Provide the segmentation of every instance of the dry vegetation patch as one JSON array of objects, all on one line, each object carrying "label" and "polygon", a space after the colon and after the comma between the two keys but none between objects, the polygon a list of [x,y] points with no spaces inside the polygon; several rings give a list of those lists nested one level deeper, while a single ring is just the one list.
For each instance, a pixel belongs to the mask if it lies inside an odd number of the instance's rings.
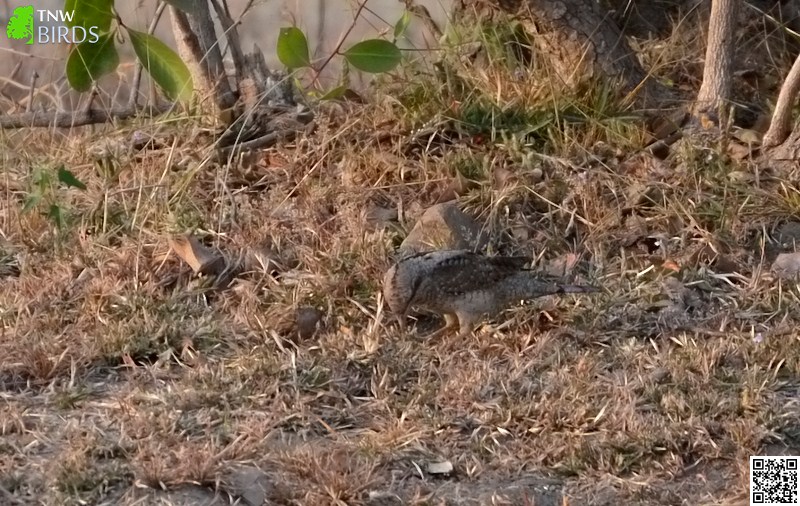
[{"label": "dry vegetation patch", "polygon": [[[316,129],[287,144],[223,165],[214,162],[208,136],[188,117],[102,129],[63,137],[44,132],[3,132],[0,223],[0,497],[23,504],[177,504],[236,498],[280,504],[525,504],[572,503],[709,504],[742,495],[747,488],[746,458],[778,443],[800,449],[798,290],[796,279],[769,270],[780,253],[794,253],[800,193],[795,174],[759,174],[747,159],[731,159],[724,146],[687,140],[663,161],[639,151],[646,136],[639,118],[616,103],[610,86],[568,96],[543,81],[536,70],[509,70],[508,65],[470,66],[456,58],[432,76],[399,77],[367,104],[331,103],[319,108]],[[380,281],[394,251],[425,207],[455,197],[485,225],[493,252],[534,255],[535,267],[581,277],[604,288],[598,297],[554,299],[510,310],[461,342],[445,338],[430,342],[399,334],[380,298]],[[241,267],[224,287],[194,272],[171,251],[169,238],[188,233]],[[63,165],[87,188],[61,184],[56,174]],[[455,470],[444,477],[429,465],[449,461]],[[258,471],[244,485],[241,468]],[[430,326],[430,315],[419,315],[418,328]],[[144,135],[158,142],[132,145]]]}]

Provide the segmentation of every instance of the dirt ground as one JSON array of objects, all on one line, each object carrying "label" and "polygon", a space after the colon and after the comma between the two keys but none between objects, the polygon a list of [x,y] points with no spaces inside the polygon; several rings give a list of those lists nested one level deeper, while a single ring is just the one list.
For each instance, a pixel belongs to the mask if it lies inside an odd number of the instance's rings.
[{"label": "dirt ground", "polygon": [[[291,141],[224,163],[215,162],[214,135],[200,120],[180,115],[66,132],[15,130],[0,135],[0,504],[333,504],[746,505],[749,456],[800,451],[800,289],[791,271],[800,238],[799,173],[766,170],[733,142],[684,137],[661,159],[644,150],[648,137],[642,118],[615,101],[609,86],[571,92],[549,85],[539,70],[468,66],[456,58],[450,78],[413,68],[379,81],[363,102],[326,102],[315,107],[315,128]],[[532,256],[532,268],[601,287],[600,294],[542,298],[486,321],[467,339],[420,337],[442,324],[438,316],[414,311],[408,332],[402,334],[381,297],[381,280],[400,245],[426,208],[452,200],[482,228],[488,254]],[[195,237],[199,250],[239,268],[198,275],[176,251],[176,237]],[[692,84],[694,67],[676,59],[660,71]],[[697,41],[676,30],[690,48]]]}]

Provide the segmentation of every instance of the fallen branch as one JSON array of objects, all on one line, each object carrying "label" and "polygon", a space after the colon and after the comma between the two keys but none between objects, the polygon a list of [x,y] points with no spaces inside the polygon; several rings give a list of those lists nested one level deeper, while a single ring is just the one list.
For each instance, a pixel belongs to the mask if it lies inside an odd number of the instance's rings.
[{"label": "fallen branch", "polygon": [[290,130],[272,132],[252,140],[217,149],[217,161],[221,163],[230,162],[231,159],[245,152],[271,147],[281,141],[289,141],[293,140],[298,132]]},{"label": "fallen branch", "polygon": [[154,115],[164,114],[175,107],[171,104],[162,104],[157,106],[149,106],[142,108],[121,107],[108,109],[94,108],[75,111],[37,111],[5,116],[0,116],[0,128],[5,129],[35,127],[49,127],[68,128],[108,122],[115,119],[122,120],[130,118],[144,112]]}]

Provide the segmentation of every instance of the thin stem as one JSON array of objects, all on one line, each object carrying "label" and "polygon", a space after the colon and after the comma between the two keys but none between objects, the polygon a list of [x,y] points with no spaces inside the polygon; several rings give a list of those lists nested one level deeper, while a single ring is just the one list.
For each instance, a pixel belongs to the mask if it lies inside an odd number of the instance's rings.
[{"label": "thin stem", "polygon": [[[137,104],[137,100],[143,67],[141,61],[137,60],[133,77],[131,91],[129,97],[128,104],[129,108],[135,108]],[[148,28],[148,34],[153,34],[168,3],[161,1],[158,6],[153,18]]]},{"label": "thin stem", "polygon": [[333,57],[339,54],[342,46],[345,41],[354,28],[358,19],[368,0],[363,0],[359,5],[354,16],[353,21],[344,34],[339,40],[335,48],[323,63],[319,69],[315,69],[315,75],[313,81],[317,85],[320,74],[328,64],[329,64]]}]

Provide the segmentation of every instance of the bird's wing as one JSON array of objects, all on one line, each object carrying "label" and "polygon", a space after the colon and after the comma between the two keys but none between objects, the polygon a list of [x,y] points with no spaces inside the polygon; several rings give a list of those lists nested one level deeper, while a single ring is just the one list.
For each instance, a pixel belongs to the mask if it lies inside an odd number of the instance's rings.
[{"label": "bird's wing", "polygon": [[445,293],[455,295],[488,288],[523,269],[526,264],[530,259],[526,257],[488,257],[465,251],[461,254],[441,259],[432,271],[431,276],[436,278],[433,282]]}]

